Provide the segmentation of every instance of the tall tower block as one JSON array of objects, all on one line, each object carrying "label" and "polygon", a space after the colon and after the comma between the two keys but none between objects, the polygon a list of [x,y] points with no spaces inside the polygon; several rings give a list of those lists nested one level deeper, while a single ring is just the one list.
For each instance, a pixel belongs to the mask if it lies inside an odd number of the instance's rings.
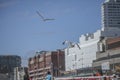
[{"label": "tall tower block", "polygon": [[[120,29],[120,0],[105,0],[105,1],[102,5],[102,29],[107,32],[104,33],[104,35],[107,35],[111,36],[112,35],[112,37],[115,36],[120,36],[120,31],[119,33]],[[110,35],[110,32],[113,34]]]}]

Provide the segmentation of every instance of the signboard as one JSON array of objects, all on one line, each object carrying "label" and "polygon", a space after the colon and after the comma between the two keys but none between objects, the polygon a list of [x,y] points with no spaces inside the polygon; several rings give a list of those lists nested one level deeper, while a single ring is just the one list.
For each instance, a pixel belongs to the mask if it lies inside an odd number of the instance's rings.
[{"label": "signboard", "polygon": [[102,70],[110,70],[110,66],[109,62],[106,62],[102,63]]}]

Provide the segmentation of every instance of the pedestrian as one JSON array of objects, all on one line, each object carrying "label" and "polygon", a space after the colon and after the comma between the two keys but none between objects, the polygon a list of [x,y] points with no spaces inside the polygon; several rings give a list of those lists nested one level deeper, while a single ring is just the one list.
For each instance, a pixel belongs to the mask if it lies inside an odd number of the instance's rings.
[{"label": "pedestrian", "polygon": [[112,79],[113,80],[118,80],[116,75],[114,75]]},{"label": "pedestrian", "polygon": [[48,71],[46,76],[46,80],[52,80],[52,76],[50,72],[51,71]]}]

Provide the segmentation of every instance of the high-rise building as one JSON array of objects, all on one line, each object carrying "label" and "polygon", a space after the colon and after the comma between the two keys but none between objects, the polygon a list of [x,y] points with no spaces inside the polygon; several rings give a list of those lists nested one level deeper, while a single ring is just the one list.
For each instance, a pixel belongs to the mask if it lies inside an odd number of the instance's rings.
[{"label": "high-rise building", "polygon": [[11,78],[13,80],[14,70],[15,67],[20,67],[21,65],[21,57],[16,55],[0,55],[0,73],[4,74],[8,74],[9,78]]},{"label": "high-rise building", "polygon": [[120,28],[120,0],[107,0],[103,3],[102,8],[102,23],[103,21],[102,25],[103,23],[103,27],[115,27]]},{"label": "high-rise building", "polygon": [[104,32],[102,34],[103,36],[112,37],[120,36],[120,0],[106,0],[102,5],[102,27]]},{"label": "high-rise building", "polygon": [[13,72],[15,67],[20,67],[21,65],[21,57],[16,55],[0,55],[0,73],[6,73],[4,74],[11,72]]}]

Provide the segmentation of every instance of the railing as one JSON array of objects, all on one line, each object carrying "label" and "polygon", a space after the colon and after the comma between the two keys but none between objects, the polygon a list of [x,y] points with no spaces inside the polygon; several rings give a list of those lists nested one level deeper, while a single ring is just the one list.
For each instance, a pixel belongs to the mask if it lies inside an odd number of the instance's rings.
[{"label": "railing", "polygon": [[[53,79],[55,80],[112,80],[113,77],[109,76],[91,76],[89,77],[57,77]],[[118,78],[118,80],[119,80],[119,79]]]}]

